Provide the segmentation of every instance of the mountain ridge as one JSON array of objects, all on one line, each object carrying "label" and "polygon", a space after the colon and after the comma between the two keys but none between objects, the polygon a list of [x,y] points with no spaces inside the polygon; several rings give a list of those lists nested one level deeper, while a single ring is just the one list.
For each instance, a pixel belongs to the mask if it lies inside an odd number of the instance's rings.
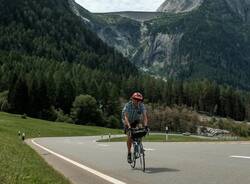
[{"label": "mountain ridge", "polygon": [[177,13],[181,13],[188,12],[192,11],[197,8],[202,4],[204,0],[167,0],[156,10],[159,12]]}]

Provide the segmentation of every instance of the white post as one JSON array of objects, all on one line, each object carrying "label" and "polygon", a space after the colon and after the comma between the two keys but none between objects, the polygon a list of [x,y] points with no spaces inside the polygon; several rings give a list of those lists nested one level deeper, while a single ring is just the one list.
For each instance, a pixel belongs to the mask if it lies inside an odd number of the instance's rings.
[{"label": "white post", "polygon": [[23,133],[22,135],[22,139],[24,142],[25,138],[25,133]]},{"label": "white post", "polygon": [[166,126],[165,131],[166,129],[166,134],[168,134],[168,126]]},{"label": "white post", "polygon": [[165,129],[166,131],[166,143],[168,140],[168,127],[167,125]]},{"label": "white post", "polygon": [[109,143],[111,140],[111,133],[109,133]]}]

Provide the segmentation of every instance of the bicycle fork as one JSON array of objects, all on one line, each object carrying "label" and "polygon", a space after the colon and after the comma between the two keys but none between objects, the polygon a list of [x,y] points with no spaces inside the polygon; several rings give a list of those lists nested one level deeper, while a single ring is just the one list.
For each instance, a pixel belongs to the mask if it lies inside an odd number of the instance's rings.
[{"label": "bicycle fork", "polygon": [[134,149],[135,157],[136,159],[140,157],[142,155],[144,155],[144,150],[142,144],[141,144],[137,142],[135,142],[134,145]]}]

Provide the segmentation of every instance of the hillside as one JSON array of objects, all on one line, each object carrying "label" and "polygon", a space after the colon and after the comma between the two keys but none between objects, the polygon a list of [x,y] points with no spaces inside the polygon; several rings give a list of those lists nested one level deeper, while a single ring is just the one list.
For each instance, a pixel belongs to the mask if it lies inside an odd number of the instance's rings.
[{"label": "hillside", "polygon": [[[70,114],[73,101],[81,94],[88,94],[94,96],[95,100],[97,99],[96,106],[103,106],[102,110],[98,110],[99,114],[108,118],[111,114],[119,117],[119,105],[114,105],[116,114],[111,107],[109,112],[105,112],[107,104],[113,104],[110,99],[119,96],[120,81],[129,77],[138,75],[138,69],[113,48],[108,46],[93,32],[85,25],[84,20],[72,11],[72,1],[64,0],[27,0],[19,1],[16,0],[12,1],[1,1],[0,10],[0,93],[5,92],[0,105],[1,110],[16,113],[25,113],[31,116],[53,120],[57,120],[54,109],[64,113]],[[107,95],[104,91],[108,89],[116,91]],[[91,16],[87,10],[85,14]]]},{"label": "hillside", "polygon": [[1,158],[0,167],[0,180],[1,184],[19,183],[32,184],[36,183],[43,184],[51,183],[56,184],[69,184],[69,181],[55,171],[33,150],[27,145],[23,143],[18,135],[18,130],[22,133],[25,132],[27,138],[39,137],[58,136],[77,136],[100,135],[106,135],[109,133],[116,134],[121,132],[116,130],[85,126],[80,126],[62,123],[58,123],[29,118],[23,120],[20,115],[14,115],[0,112],[0,160]]},{"label": "hillside", "polygon": [[[73,0],[65,1],[50,0],[40,1],[23,0],[11,2],[5,1],[1,5],[0,30],[1,34],[0,43],[0,110],[8,112],[22,114],[38,118],[88,125],[95,125],[109,127],[120,127],[120,114],[122,107],[122,101],[129,98],[134,91],[139,91],[143,93],[146,103],[159,104],[165,106],[183,105],[215,115],[229,117],[239,120],[249,119],[250,115],[248,95],[227,86],[218,85],[218,83],[228,84],[244,88],[248,85],[247,75],[249,75],[247,61],[242,59],[249,46],[239,45],[242,50],[238,50],[237,41],[243,35],[239,31],[235,37],[234,31],[240,29],[243,19],[232,17],[224,17],[226,22],[230,20],[239,20],[237,29],[226,29],[234,32],[232,34],[216,36],[222,25],[215,22],[223,16],[214,17],[214,13],[221,13],[218,9],[213,9],[216,3],[210,3],[211,7],[203,5],[191,12],[178,14],[168,13],[161,13],[155,17],[155,13],[136,13],[126,12],[121,16],[115,13],[111,14],[93,14],[78,5]],[[114,49],[106,45],[103,41],[114,47],[128,57],[140,68],[155,74],[165,76],[168,80],[162,80],[138,71],[135,66]],[[152,15],[152,19],[142,22],[130,19],[134,17],[146,18]],[[207,25],[211,25],[211,31],[204,38],[202,30],[208,30]],[[210,12],[214,22],[202,20]],[[178,79],[191,79],[186,81],[169,80],[171,77]],[[224,59],[222,64],[216,63],[219,58]],[[200,30],[194,36],[194,27]],[[217,3],[223,10],[224,4]],[[221,45],[212,43],[221,41]],[[246,33],[245,42],[249,39]],[[204,80],[200,78],[207,78],[212,80]],[[240,60],[235,64],[234,59]],[[219,57],[212,57],[219,53]],[[227,48],[224,42],[229,43]],[[202,55],[197,54],[198,49]],[[228,55],[228,49],[232,49]],[[210,42],[213,37],[214,42]]]},{"label": "hillside", "polygon": [[141,22],[142,22],[154,19],[159,17],[165,13],[159,12],[142,12],[128,11],[124,11],[126,12],[121,12],[105,13],[97,13],[94,15],[99,15],[100,17],[112,15],[119,15],[119,16],[127,18]]},{"label": "hillside", "polygon": [[[66,0],[56,1],[58,0],[46,0],[42,1],[38,0],[34,1],[30,0],[25,0],[23,1],[2,1],[0,8],[0,31],[1,35],[0,42],[0,51],[11,52],[29,56],[36,56],[59,61],[80,62],[89,67],[94,69],[97,68],[106,70],[112,68],[112,66],[119,64],[123,69],[116,68],[116,72],[123,73],[126,69],[131,71],[131,73],[136,72],[136,69],[125,59],[111,48],[104,43],[91,31],[84,25],[84,21],[73,13],[70,6],[70,1]],[[96,61],[94,66],[90,63],[84,62],[85,58],[93,56],[100,57],[112,58],[111,59],[104,61],[100,59]]]},{"label": "hillside", "polygon": [[202,4],[204,0],[167,0],[156,10],[159,12],[179,13],[188,12],[193,10],[197,8]]},{"label": "hillside", "polygon": [[[218,1],[214,2],[210,1],[204,1],[204,3],[196,10],[189,13],[172,15],[150,22],[150,32],[157,38],[160,34],[161,37],[170,38],[170,45],[166,50],[162,48],[162,52],[166,57],[168,59],[158,59],[156,55],[155,60],[163,64],[162,73],[166,72],[172,76],[185,79],[201,78],[205,78],[216,81],[223,84],[228,84],[235,87],[249,89],[249,85],[248,81],[249,75],[249,33],[249,25],[237,15],[230,10],[228,4],[223,1]],[[158,55],[158,58],[162,55],[161,54]]]},{"label": "hillside", "polygon": [[[98,24],[98,29],[92,26],[92,30],[96,32],[102,40],[106,42],[108,45],[113,46],[140,68],[152,74],[174,79],[189,80],[204,78],[215,81],[221,84],[225,84],[242,89],[250,89],[249,77],[250,62],[249,64],[250,43],[249,8],[250,0],[244,0],[240,2],[232,0],[222,0],[214,1],[206,0],[200,1],[180,0],[178,1],[166,0],[158,10],[161,14],[158,16],[150,18],[150,20],[135,18],[144,16],[144,12],[126,13],[98,14],[95,19],[104,21],[104,24]],[[94,21],[91,25],[97,25]]]}]

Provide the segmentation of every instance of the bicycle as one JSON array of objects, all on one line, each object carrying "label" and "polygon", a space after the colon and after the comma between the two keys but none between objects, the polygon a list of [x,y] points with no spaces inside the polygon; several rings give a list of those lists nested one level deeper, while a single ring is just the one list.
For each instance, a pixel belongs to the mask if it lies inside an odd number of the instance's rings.
[{"label": "bicycle", "polygon": [[131,156],[132,162],[131,164],[130,164],[132,168],[135,168],[136,164],[136,160],[139,159],[140,159],[140,163],[142,171],[145,172],[145,150],[143,149],[142,138],[143,137],[149,132],[143,128],[132,128],[131,131],[131,137],[133,141],[133,147]]}]

